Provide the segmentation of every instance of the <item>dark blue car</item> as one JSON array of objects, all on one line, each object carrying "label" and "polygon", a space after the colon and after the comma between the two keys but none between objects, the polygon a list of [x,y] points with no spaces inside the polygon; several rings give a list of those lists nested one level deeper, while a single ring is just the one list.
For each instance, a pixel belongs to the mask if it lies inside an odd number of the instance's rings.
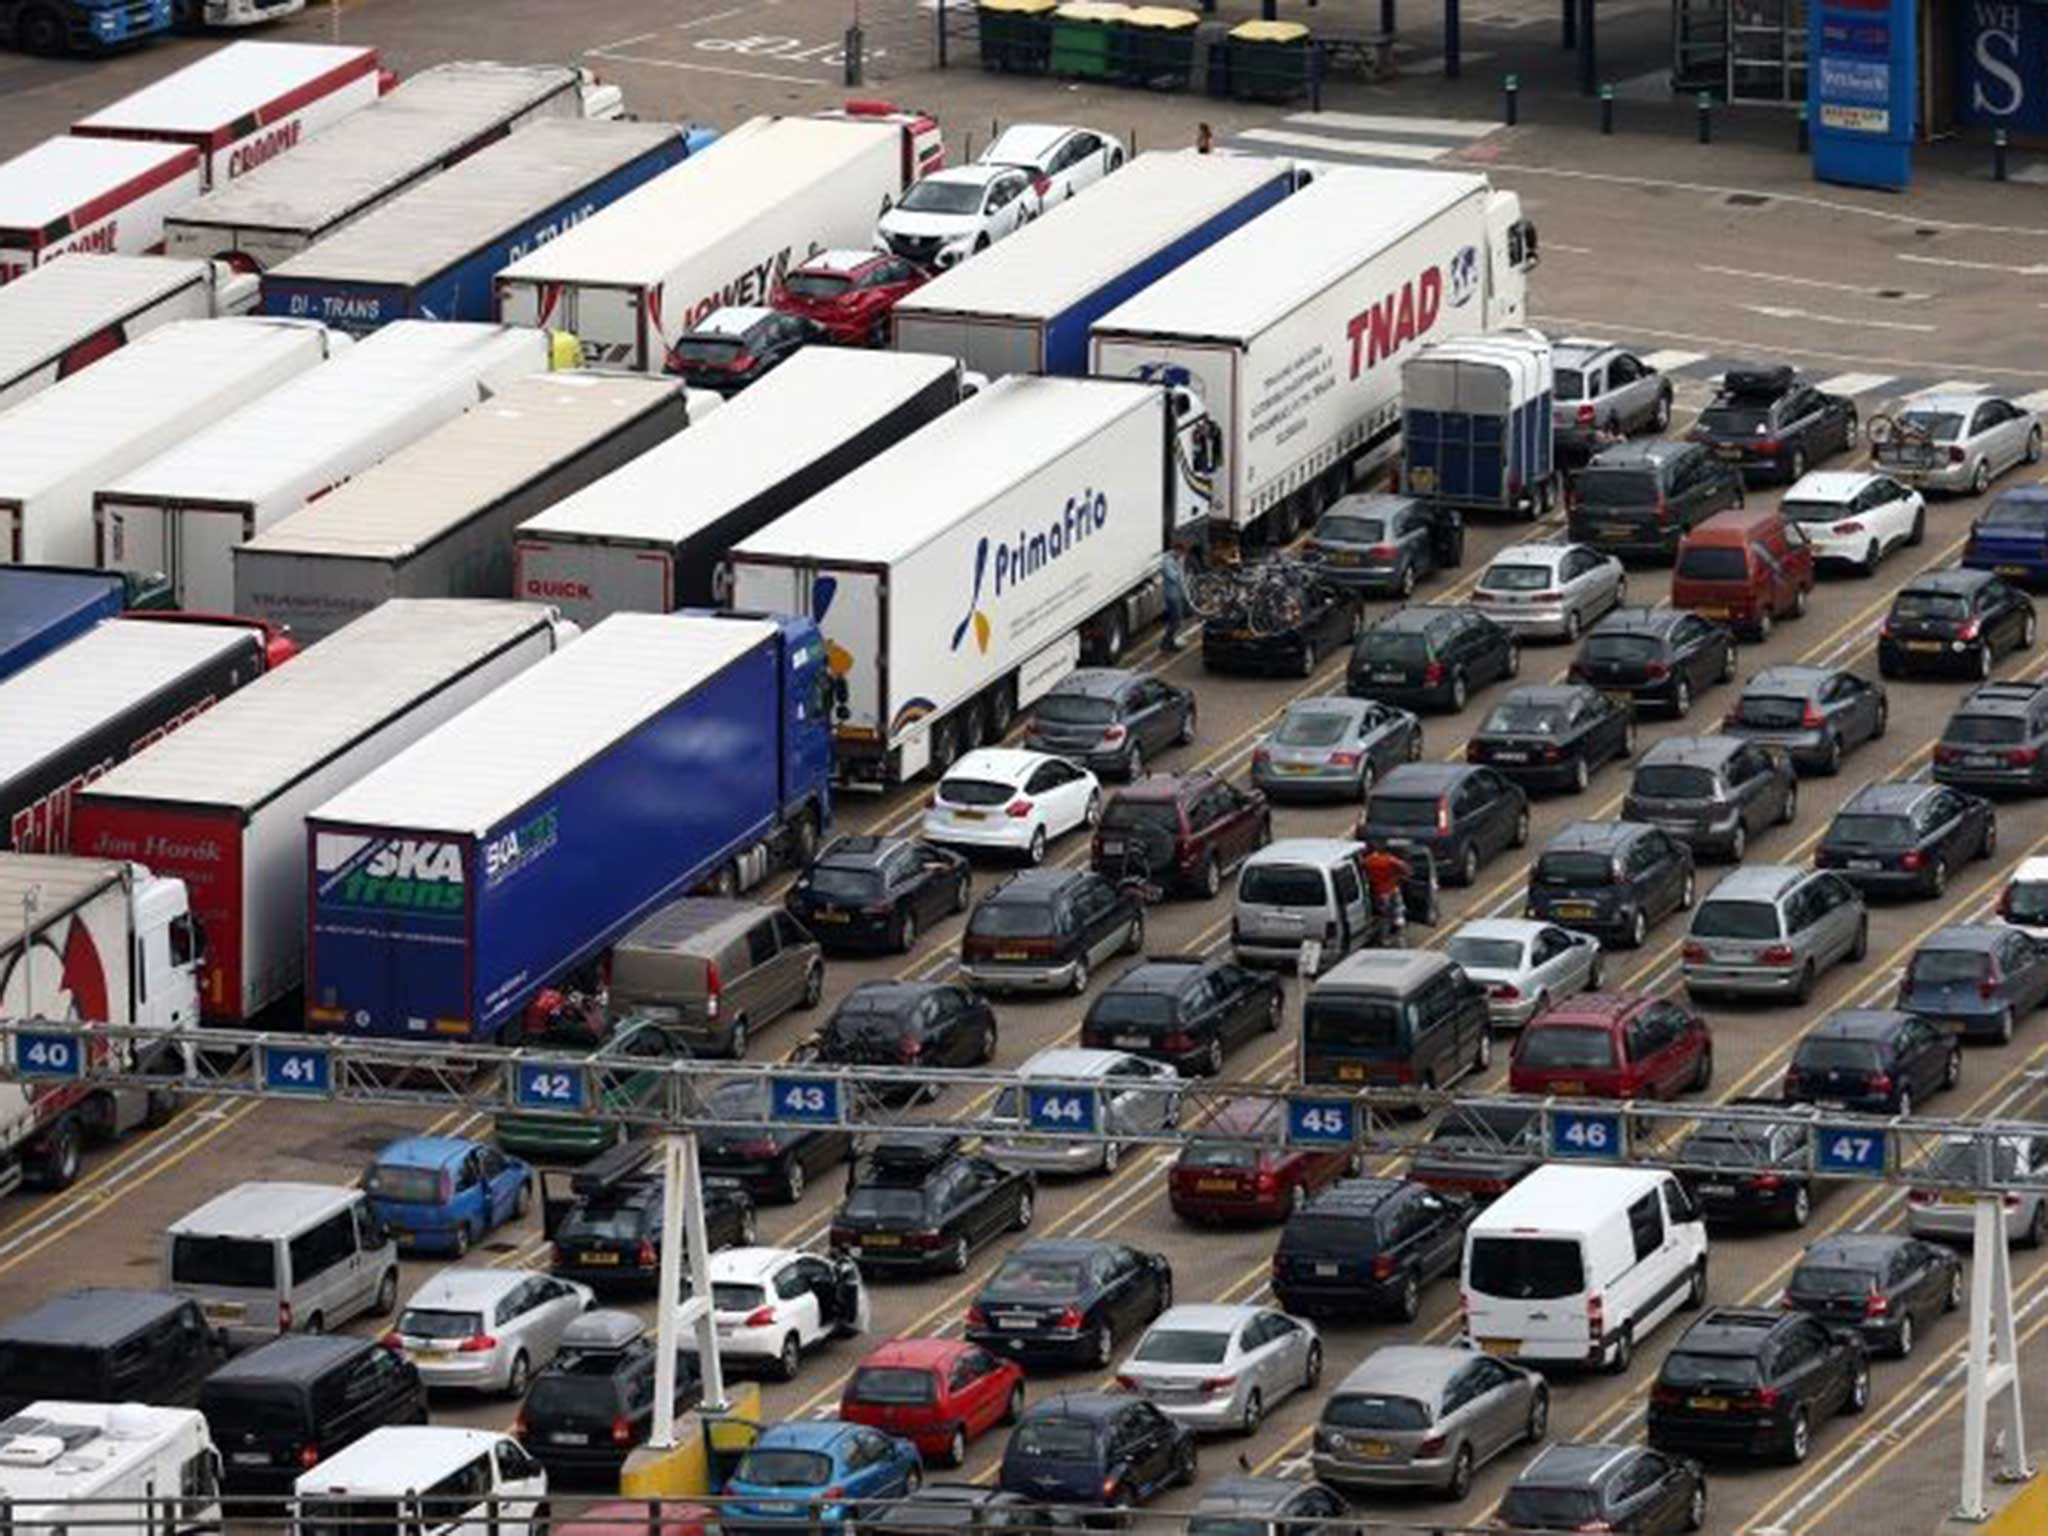
[{"label": "dark blue car", "polygon": [[1966,1036],[2004,1043],[2011,1041],[2016,1021],[2048,999],[2048,951],[2019,929],[2001,924],[1962,924],[1940,928],[1916,949],[1901,983],[1896,1007]]},{"label": "dark blue car", "polygon": [[1120,1511],[1146,1502],[1164,1490],[1194,1482],[1198,1463],[1194,1432],[1169,1418],[1149,1401],[1130,1394],[1085,1392],[1059,1395],[1034,1404],[1013,1431],[1004,1452],[998,1486],[1040,1503],[1091,1506]]},{"label": "dark blue car", "polygon": [[969,1342],[1026,1365],[1043,1364],[1086,1365],[1105,1370],[1113,1361],[1119,1339],[1134,1336],[1172,1304],[1172,1271],[1166,1257],[1113,1242],[1079,1239],[1053,1239],[1028,1242],[1013,1251],[979,1293],[967,1312],[965,1333]]},{"label": "dark blue car", "polygon": [[532,1202],[534,1175],[529,1164],[488,1144],[457,1137],[419,1136],[399,1139],[383,1148],[366,1172],[363,1183],[370,1203],[405,1252],[441,1251],[461,1257],[495,1227],[524,1216]]},{"label": "dark blue car", "polygon": [[913,1443],[868,1427],[834,1420],[807,1420],[767,1425],[739,1462],[723,1491],[730,1502],[719,1511],[722,1536],[780,1536],[789,1531],[842,1527],[872,1501],[898,1499],[917,1489],[922,1481],[921,1459]]},{"label": "dark blue car", "polygon": [[2048,586],[2048,486],[2030,485],[2004,491],[1972,522],[1968,542],[1961,563],[1968,568],[1991,571],[2027,587]]}]

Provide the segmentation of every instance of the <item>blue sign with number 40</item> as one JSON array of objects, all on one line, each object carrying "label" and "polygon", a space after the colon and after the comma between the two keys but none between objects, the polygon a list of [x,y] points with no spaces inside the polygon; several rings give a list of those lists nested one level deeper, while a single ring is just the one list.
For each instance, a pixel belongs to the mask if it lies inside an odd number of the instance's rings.
[{"label": "blue sign with number 40", "polygon": [[50,1079],[73,1080],[82,1077],[84,1072],[84,1056],[82,1042],[76,1034],[55,1032],[21,1031],[15,1037],[16,1070],[23,1079]]},{"label": "blue sign with number 40", "polygon": [[584,1074],[577,1066],[558,1063],[524,1062],[519,1064],[515,1078],[515,1100],[519,1108],[536,1109],[576,1110],[585,1107]]}]

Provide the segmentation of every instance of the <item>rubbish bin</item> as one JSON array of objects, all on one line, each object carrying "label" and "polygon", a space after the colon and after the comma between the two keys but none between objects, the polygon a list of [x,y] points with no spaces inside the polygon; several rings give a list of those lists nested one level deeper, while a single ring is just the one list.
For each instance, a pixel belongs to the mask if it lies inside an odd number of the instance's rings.
[{"label": "rubbish bin", "polygon": [[1052,16],[1060,0],[980,0],[977,9],[981,66],[986,70],[1035,75],[1046,73],[1051,56]]},{"label": "rubbish bin", "polygon": [[1232,95],[1239,99],[1279,103],[1297,100],[1309,94],[1314,47],[1308,26],[1294,22],[1256,20],[1243,23],[1228,32],[1228,71]]},{"label": "rubbish bin", "polygon": [[1138,6],[1131,9],[1118,33],[1116,76],[1127,84],[1165,90],[1186,89],[1193,75],[1195,38],[1202,19],[1196,11],[1166,6]]},{"label": "rubbish bin", "polygon": [[1112,58],[1122,25],[1132,8],[1114,0],[1069,0],[1056,8],[1053,16],[1050,72],[1057,76],[1104,79],[1112,77]]}]

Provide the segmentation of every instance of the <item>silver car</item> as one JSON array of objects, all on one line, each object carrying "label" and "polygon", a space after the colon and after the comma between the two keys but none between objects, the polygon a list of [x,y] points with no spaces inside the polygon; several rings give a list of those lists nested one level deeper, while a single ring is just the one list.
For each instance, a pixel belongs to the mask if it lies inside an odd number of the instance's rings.
[{"label": "silver car", "polygon": [[1321,1377],[1324,1350],[1315,1327],[1274,1308],[1251,1305],[1175,1305],[1153,1322],[1118,1371],[1118,1386],[1142,1395],[1168,1416],[1193,1429],[1254,1433],[1272,1407],[1296,1390],[1314,1389]]},{"label": "silver car", "polygon": [[[1968,1241],[1974,1234],[1974,1197],[1967,1192],[1914,1189],[1909,1196],[1907,1226],[1913,1237]],[[2031,1125],[1996,1142],[1997,1177],[2011,1181],[2048,1179],[2048,1138]],[[2007,1242],[2038,1249],[2048,1235],[2048,1197],[2037,1191],[2008,1195],[2004,1200],[2003,1221]],[[1945,1138],[1930,1156],[1931,1167],[1946,1177],[1977,1179],[1978,1139],[1968,1136]]]},{"label": "silver car", "polygon": [[[1180,1094],[1171,1087],[1180,1080],[1174,1067],[1120,1051],[1073,1047],[1054,1047],[1039,1051],[1017,1069],[1020,1079],[1097,1084],[1093,1103],[1101,1139],[1079,1136],[1026,1140],[997,1135],[987,1143],[987,1157],[1004,1166],[1031,1168],[1053,1173],[1116,1172],[1122,1152],[1117,1136],[1171,1129],[1180,1122]],[[1024,1089],[1005,1087],[997,1098],[992,1118],[1022,1126],[1029,1118]]]},{"label": "silver car", "polygon": [[1291,702],[1278,725],[1253,749],[1252,781],[1273,800],[1334,797],[1363,801],[1381,774],[1400,763],[1418,761],[1423,749],[1423,728],[1417,715],[1396,706],[1341,696],[1320,696]]},{"label": "silver car", "polygon": [[1577,639],[1582,630],[1613,609],[1624,606],[1627,595],[1626,569],[1617,557],[1582,544],[1529,544],[1513,546],[1499,554],[1481,575],[1468,604],[1517,635]]},{"label": "silver car", "polygon": [[1446,950],[1472,980],[1487,990],[1490,1019],[1495,1028],[1518,1028],[1555,1003],[1578,992],[1600,990],[1603,977],[1600,941],[1551,923],[1520,919],[1479,919],[1464,923],[1447,939]]},{"label": "silver car", "polygon": [[568,1327],[593,1305],[593,1292],[586,1286],[530,1270],[459,1267],[442,1270],[418,1289],[406,1304],[393,1331],[393,1344],[416,1366],[423,1381],[431,1388],[467,1388],[523,1397],[533,1372],[553,1361]]},{"label": "silver car", "polygon": [[1742,866],[1728,873],[1696,907],[1682,952],[1682,974],[1689,997],[1731,994],[1792,997],[1802,1003],[1810,996],[1819,975],[1839,960],[1862,961],[1868,950],[1868,916],[1864,900],[1854,887],[1834,873],[1788,866]]},{"label": "silver car", "polygon": [[1872,422],[1873,462],[1881,469],[1916,487],[1982,495],[1994,477],[2017,464],[2039,462],[2042,450],[2042,429],[2035,415],[2006,398],[1971,393],[1930,395],[1915,398],[1894,417]]},{"label": "silver car", "polygon": [[1662,433],[1670,423],[1673,393],[1671,381],[1635,353],[1612,344],[1584,338],[1563,338],[1554,344],[1553,426],[1555,443],[1566,450],[1589,452],[1608,441],[1640,431]]},{"label": "silver car", "polygon": [[1399,1345],[1378,1349],[1347,1376],[1324,1405],[1313,1439],[1312,1463],[1315,1476],[1340,1488],[1424,1487],[1461,1501],[1469,1492],[1475,1470],[1504,1451],[1520,1444],[1542,1442],[1548,1431],[1549,1391],[1540,1375],[1495,1357],[1460,1347]]}]

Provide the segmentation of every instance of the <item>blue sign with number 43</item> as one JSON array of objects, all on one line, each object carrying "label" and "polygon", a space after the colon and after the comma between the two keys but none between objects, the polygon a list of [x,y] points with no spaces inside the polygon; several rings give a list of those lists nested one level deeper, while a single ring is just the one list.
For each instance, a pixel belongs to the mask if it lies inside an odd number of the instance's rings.
[{"label": "blue sign with number 43", "polygon": [[515,1099],[519,1108],[573,1110],[585,1107],[584,1073],[577,1066],[559,1063],[523,1062],[518,1066],[515,1078]]},{"label": "blue sign with number 43", "polygon": [[839,1084],[835,1081],[777,1077],[771,1080],[771,1119],[802,1124],[836,1124],[839,1120]]}]

